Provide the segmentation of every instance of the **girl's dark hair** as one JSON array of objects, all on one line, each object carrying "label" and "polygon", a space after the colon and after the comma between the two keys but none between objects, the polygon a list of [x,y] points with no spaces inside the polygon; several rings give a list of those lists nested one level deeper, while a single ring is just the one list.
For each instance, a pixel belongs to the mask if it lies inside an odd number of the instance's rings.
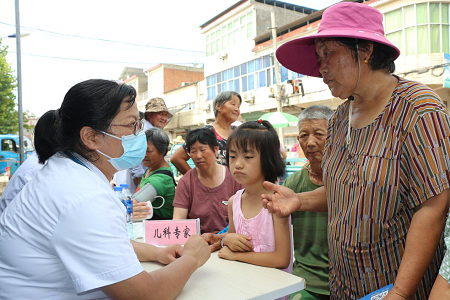
[{"label": "girl's dark hair", "polygon": [[277,133],[269,121],[265,121],[251,121],[244,123],[234,130],[227,140],[226,159],[228,167],[229,165],[229,152],[231,147],[235,147],[240,151],[244,151],[247,149],[255,149],[260,153],[261,167],[265,180],[274,183],[277,181],[278,177],[284,176],[285,172],[285,163],[280,152],[280,143]]},{"label": "girl's dark hair", "polygon": [[356,40],[358,44],[358,49],[364,52],[368,52],[370,48],[370,44],[373,43],[373,50],[368,62],[372,70],[385,70],[392,74],[395,70],[395,63],[396,51],[392,48],[388,46],[383,44],[362,39],[340,37],[338,38],[333,38],[334,40],[348,48],[351,52],[355,60],[357,60]]},{"label": "girl's dark hair", "polygon": [[167,154],[170,141],[168,136],[162,129],[154,127],[154,128],[149,129],[145,132],[147,141],[152,143],[158,151],[158,152],[164,156]]},{"label": "girl's dark hair", "polygon": [[98,155],[94,151],[87,148],[81,140],[80,135],[80,130],[85,126],[90,127],[97,131],[107,131],[113,118],[120,112],[121,105],[124,101],[128,103],[127,110],[135,103],[136,91],[132,86],[108,80],[96,79],[91,79],[77,84],[70,89],[65,96],[60,109],[54,110],[50,110],[41,117],[35,127],[35,147],[40,163],[43,163],[56,153],[60,151],[76,152],[91,161],[98,159]]},{"label": "girl's dark hair", "polygon": [[188,132],[186,136],[186,149],[188,153],[190,152],[190,148],[194,143],[198,141],[198,142],[209,146],[212,150],[213,152],[215,147],[219,146],[216,136],[213,130],[210,129],[205,127],[200,127],[202,128],[195,129]]}]

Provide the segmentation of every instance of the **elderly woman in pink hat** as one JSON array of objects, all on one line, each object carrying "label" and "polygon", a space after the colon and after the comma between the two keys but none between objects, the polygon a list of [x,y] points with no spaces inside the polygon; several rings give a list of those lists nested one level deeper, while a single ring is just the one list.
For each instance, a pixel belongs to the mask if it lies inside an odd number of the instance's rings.
[{"label": "elderly woman in pink hat", "polygon": [[271,212],[282,216],[297,211],[328,211],[328,234],[330,273],[330,290],[332,299],[357,299],[393,283],[393,287],[385,299],[427,299],[436,276],[443,256],[442,234],[449,206],[450,134],[450,121],[445,105],[436,93],[425,85],[400,78],[392,74],[395,69],[394,61],[400,54],[400,50],[385,38],[382,22],[383,18],[381,13],[369,5],[347,2],[334,5],[325,11],[317,34],[297,39],[286,43],[277,50],[277,57],[280,63],[292,71],[311,76],[321,77],[333,96],[346,100],[337,109],[329,124],[323,163],[323,187],[311,192],[297,194],[284,187],[267,183],[265,185],[276,193],[263,195],[265,205]]}]

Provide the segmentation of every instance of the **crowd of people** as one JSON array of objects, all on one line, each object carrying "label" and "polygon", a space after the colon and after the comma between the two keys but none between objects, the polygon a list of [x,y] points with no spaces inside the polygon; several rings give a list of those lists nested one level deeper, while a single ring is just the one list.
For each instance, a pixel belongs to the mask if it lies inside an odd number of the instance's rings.
[{"label": "crowd of people", "polygon": [[[392,288],[384,299],[450,299],[450,253],[443,250],[450,245],[450,224],[447,218],[450,203],[449,186],[450,117],[443,102],[428,86],[395,76],[395,60],[401,53],[384,35],[381,13],[367,5],[346,1],[332,6],[324,12],[318,32],[283,44],[276,52],[279,63],[298,73],[322,78],[333,96],[346,100],[334,111],[324,105],[314,105],[303,110],[298,118],[298,144],[308,160],[308,164],[279,184],[286,167],[278,134],[267,120],[248,121],[237,127],[231,125],[240,117],[241,95],[232,91],[220,92],[213,102],[215,122],[188,132],[171,158],[171,162],[183,175],[177,183],[166,157],[171,141],[163,129],[171,116],[162,98],[149,99],[144,113],[138,112],[135,89],[131,86],[101,79],[83,81],[69,89],[59,109],[50,111],[41,117],[35,128],[35,154],[14,175],[0,201],[0,299],[49,298],[65,299],[86,298],[143,299],[149,295],[158,299],[176,298],[194,271],[203,265],[216,249],[220,258],[279,269],[306,279],[306,288],[290,295],[288,299],[357,299],[392,284]],[[158,247],[129,240],[125,226],[124,207],[111,188],[111,183],[127,183],[133,193],[144,192],[153,205],[133,200],[133,219],[200,219],[200,236],[192,235],[184,246]],[[150,273],[144,272],[139,261],[157,261],[168,266]],[[186,162],[193,159],[195,168],[191,169]]]}]

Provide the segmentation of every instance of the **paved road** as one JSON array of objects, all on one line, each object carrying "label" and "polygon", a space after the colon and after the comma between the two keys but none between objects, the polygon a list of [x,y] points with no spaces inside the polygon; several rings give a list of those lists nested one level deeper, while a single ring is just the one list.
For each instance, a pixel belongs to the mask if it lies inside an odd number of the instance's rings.
[{"label": "paved road", "polygon": [[8,177],[6,176],[0,176],[0,197],[3,192],[8,182]]}]

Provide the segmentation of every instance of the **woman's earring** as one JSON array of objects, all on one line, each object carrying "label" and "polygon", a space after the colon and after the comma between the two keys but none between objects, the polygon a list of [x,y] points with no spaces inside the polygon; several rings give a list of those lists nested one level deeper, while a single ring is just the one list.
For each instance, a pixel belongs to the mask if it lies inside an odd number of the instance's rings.
[{"label": "woman's earring", "polygon": [[364,61],[365,64],[368,64],[368,60],[366,58]]}]

